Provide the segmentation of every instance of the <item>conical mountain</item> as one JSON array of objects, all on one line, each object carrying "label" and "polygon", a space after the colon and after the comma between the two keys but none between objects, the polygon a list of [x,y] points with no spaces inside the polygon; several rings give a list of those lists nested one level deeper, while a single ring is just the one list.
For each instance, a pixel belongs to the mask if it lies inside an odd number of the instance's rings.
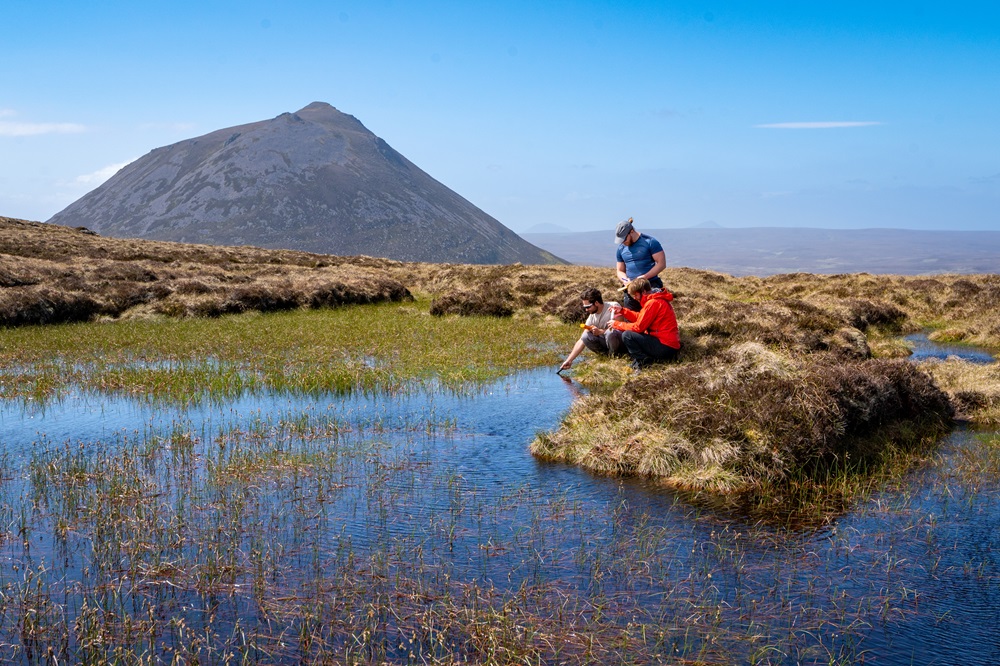
[{"label": "conical mountain", "polygon": [[352,117],[325,103],[315,102],[295,113],[285,113],[273,119],[220,130],[151,151],[49,220],[59,225],[87,227],[103,235],[223,245],[250,245],[344,255],[362,254],[411,261],[471,263],[560,263],[557,257],[528,243],[490,216],[421,170]]}]

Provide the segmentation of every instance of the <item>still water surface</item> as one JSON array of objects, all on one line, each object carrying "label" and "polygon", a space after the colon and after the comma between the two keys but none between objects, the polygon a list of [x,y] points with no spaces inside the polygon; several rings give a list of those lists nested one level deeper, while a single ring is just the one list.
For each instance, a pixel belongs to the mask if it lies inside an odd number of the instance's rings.
[{"label": "still water surface", "polygon": [[[258,583],[250,572],[231,576],[227,595],[214,592],[209,614],[203,585],[163,572],[163,561],[202,567],[219,559],[202,547],[233,521],[238,562],[256,561],[245,553],[265,553],[273,569],[264,583],[276,600],[334,572],[369,575],[370,595],[383,595],[395,578],[433,587],[444,579],[512,594],[528,586],[549,586],[591,613],[599,608],[604,625],[661,627],[671,635],[650,653],[658,660],[698,657],[719,663],[781,663],[1000,664],[1000,501],[995,439],[962,428],[943,441],[939,456],[914,471],[901,486],[874,495],[823,527],[792,531],[695,508],[653,484],[593,476],[570,467],[537,462],[526,451],[535,432],[555,428],[581,390],[549,369],[515,375],[467,396],[439,391],[400,396],[330,397],[248,396],[229,403],[172,407],[98,395],[72,394],[41,409],[15,402],[0,405],[0,440],[6,464],[2,514],[12,537],[2,544],[0,574],[11,598],[26,596],[25,570],[42,568],[67,626],[80,616],[83,597],[101,596],[109,583],[128,589],[118,613],[164,613],[196,626],[212,622],[245,627],[274,620],[250,591]],[[58,469],[69,450],[94,461],[131,448],[148,452],[143,492],[165,496],[155,508],[171,519],[191,517],[182,537],[163,538],[158,557],[120,554],[121,570],[97,574],[98,529],[88,520],[70,518],[71,530],[57,527],[66,496],[41,493],[36,469]],[[274,465],[229,486],[217,470],[251,469],[255,457],[237,458],[235,449],[253,450],[261,458],[274,447],[300,458],[335,451],[335,465],[302,473]],[[0,626],[0,648],[8,660],[27,662],[14,603]],[[409,657],[387,640],[386,659],[405,662]]]},{"label": "still water surface", "polygon": [[979,364],[988,364],[996,360],[991,353],[968,345],[952,344],[944,344],[929,340],[926,333],[907,335],[904,339],[912,351],[911,359],[918,362],[930,359],[945,360],[951,357],[958,358],[968,362]]}]

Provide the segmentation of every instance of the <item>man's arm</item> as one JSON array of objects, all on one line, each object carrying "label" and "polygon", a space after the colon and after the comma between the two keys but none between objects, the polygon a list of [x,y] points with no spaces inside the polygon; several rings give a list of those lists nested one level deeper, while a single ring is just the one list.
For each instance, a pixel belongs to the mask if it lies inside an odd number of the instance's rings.
[{"label": "man's arm", "polygon": [[646,333],[658,316],[662,308],[661,304],[655,302],[646,304],[639,313],[634,313],[634,317],[629,317],[629,322],[612,322],[610,326],[621,331],[631,331],[641,333]]},{"label": "man's arm", "polygon": [[560,367],[560,370],[565,370],[570,368],[575,359],[583,350],[585,346],[582,337],[577,340],[577,341],[568,356]]},{"label": "man's arm", "polygon": [[654,261],[654,267],[641,277],[648,279],[652,279],[665,269],[666,265],[665,258],[665,251],[661,251],[653,254],[652,257]]},{"label": "man's arm", "polygon": [[626,264],[622,261],[617,261],[617,274],[622,283],[626,284],[630,281],[627,275],[626,270]]}]

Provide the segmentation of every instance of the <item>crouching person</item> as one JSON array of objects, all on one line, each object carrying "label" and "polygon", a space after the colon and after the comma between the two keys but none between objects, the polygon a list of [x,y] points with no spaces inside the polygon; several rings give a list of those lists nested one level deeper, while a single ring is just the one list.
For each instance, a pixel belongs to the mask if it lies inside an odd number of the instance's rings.
[{"label": "crouching person", "polygon": [[570,368],[576,357],[586,348],[596,353],[617,356],[625,353],[622,344],[622,332],[611,328],[609,324],[620,309],[620,305],[615,302],[604,303],[601,292],[595,288],[586,288],[581,295],[582,306],[587,315],[585,329],[560,368],[561,371]]},{"label": "crouching person", "polygon": [[653,363],[676,360],[680,347],[679,333],[675,314],[671,305],[674,295],[664,290],[654,292],[649,281],[644,278],[639,278],[629,283],[627,289],[629,295],[641,304],[641,309],[637,312],[626,309],[621,310],[621,314],[628,321],[611,321],[610,326],[622,332],[622,342],[632,360],[632,367],[639,370]]}]

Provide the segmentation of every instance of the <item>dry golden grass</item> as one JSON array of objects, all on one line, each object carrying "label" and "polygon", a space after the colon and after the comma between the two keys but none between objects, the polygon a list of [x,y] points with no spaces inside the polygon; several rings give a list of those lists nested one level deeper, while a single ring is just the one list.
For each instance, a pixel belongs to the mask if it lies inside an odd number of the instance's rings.
[{"label": "dry golden grass", "polygon": [[957,359],[950,359],[946,361],[928,361],[921,364],[922,368],[931,374],[940,387],[948,394],[960,417],[967,419],[979,424],[995,427],[1000,425],[1000,364],[996,363],[985,365],[976,364]]},{"label": "dry golden grass", "polygon": [[[578,295],[587,285],[600,288],[608,301],[618,298],[618,284],[611,270],[576,266],[498,266],[409,263],[370,257],[346,257],[248,247],[223,247],[128,239],[112,239],[65,227],[0,217],[0,326],[90,320],[102,317],[207,316],[250,310],[261,311],[403,299],[411,292],[437,300],[443,313],[476,314],[475,301],[482,292],[492,294],[488,307],[548,316],[568,322],[581,321]],[[664,280],[673,294],[688,359],[714,355],[735,344],[755,342],[796,352],[835,351],[858,358],[867,356],[868,348],[892,350],[881,339],[881,333],[935,328],[930,337],[1000,348],[1000,323],[993,314],[1000,308],[1000,275],[913,277],[863,274],[837,275],[795,274],[738,278],[708,271],[679,268],[666,270]]]},{"label": "dry golden grass", "polygon": [[217,316],[222,314],[401,300],[412,297],[403,284],[385,273],[388,260],[330,257],[299,252],[263,250],[249,247],[231,248],[124,239],[105,239],[85,231],[0,217],[0,324],[10,326],[92,320],[103,317],[122,318],[154,316]]},{"label": "dry golden grass", "polygon": [[665,366],[633,376],[614,391],[594,394],[577,403],[559,431],[536,438],[531,450],[537,457],[580,465],[601,474],[650,476],[663,479],[674,486],[689,490],[740,491],[759,484],[779,482],[803,475],[825,477],[831,470],[870,465],[882,452],[879,444],[891,430],[893,443],[901,449],[918,447],[928,436],[938,435],[950,425],[952,409],[946,395],[937,388],[929,376],[907,361],[873,359],[851,362],[830,353],[805,355],[795,358],[754,343],[743,343],[700,363]]}]

